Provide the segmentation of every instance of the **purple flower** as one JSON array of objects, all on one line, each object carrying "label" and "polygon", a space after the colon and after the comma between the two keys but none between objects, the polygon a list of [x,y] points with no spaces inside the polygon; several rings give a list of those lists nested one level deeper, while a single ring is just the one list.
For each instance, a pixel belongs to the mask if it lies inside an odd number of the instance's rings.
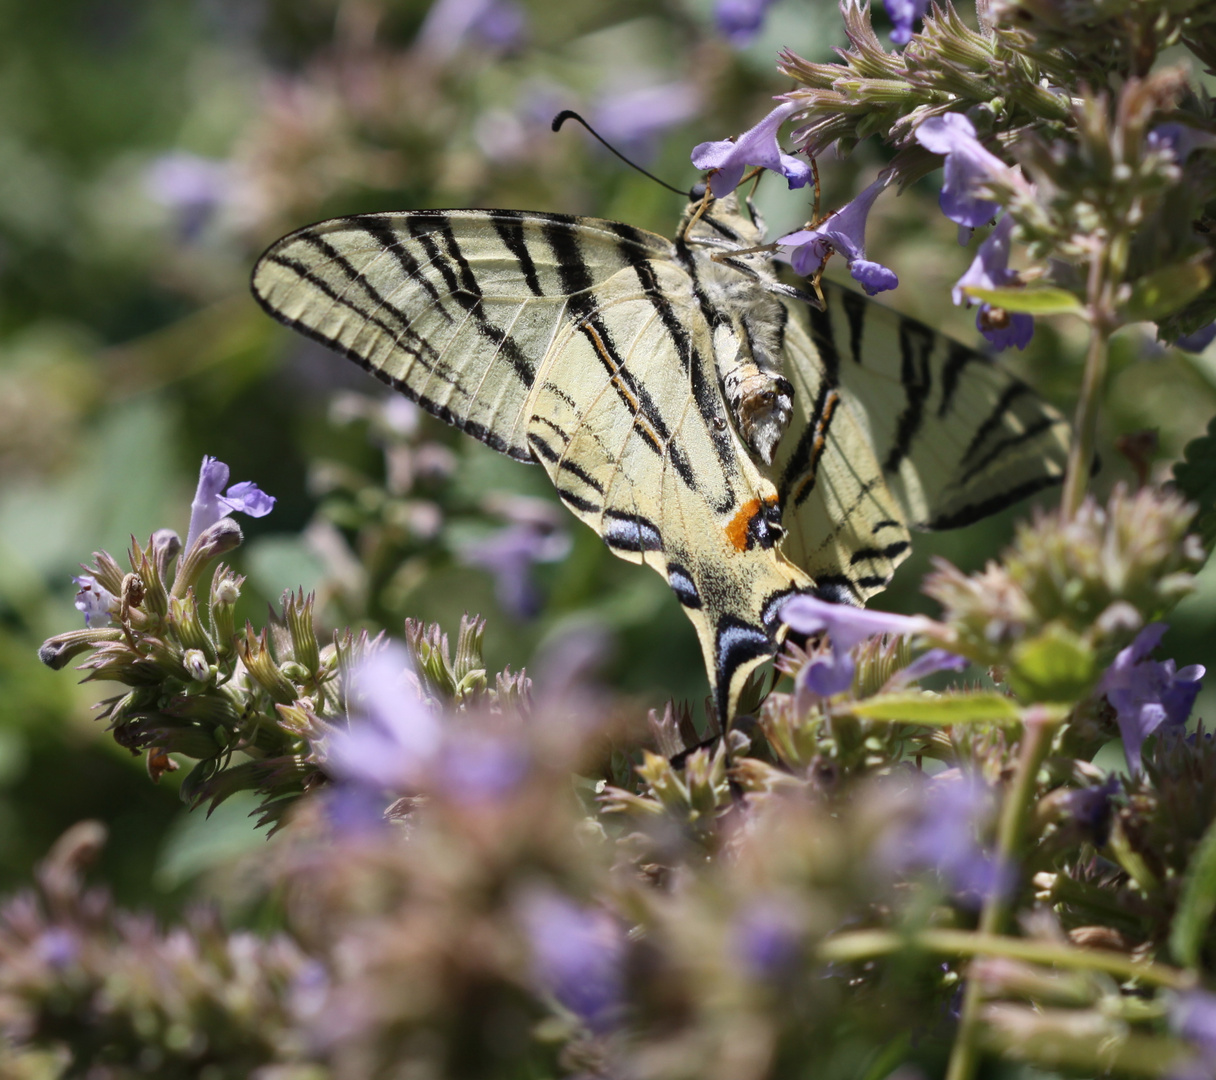
[{"label": "purple flower", "polygon": [[558,561],[570,551],[570,540],[567,533],[550,522],[535,519],[515,521],[484,540],[465,545],[458,552],[463,563],[489,571],[494,576],[497,600],[504,611],[517,619],[534,618],[541,606],[541,599],[531,570],[536,563]]},{"label": "purple flower", "polygon": [[161,156],[151,163],[144,175],[144,188],[150,197],[177,214],[179,232],[187,240],[195,238],[226,199],[230,197],[234,186],[231,166],[224,162],[205,158],[188,152],[176,151]]},{"label": "purple flower", "polygon": [[888,268],[866,259],[864,238],[867,218],[873,203],[889,182],[889,176],[881,176],[844,207],[813,228],[801,230],[778,238],[776,244],[792,247],[789,257],[796,272],[808,277],[818,272],[829,254],[834,251],[846,257],[850,272],[870,296],[898,286],[898,277]]},{"label": "purple flower", "polygon": [[985,224],[994,217],[999,207],[997,203],[982,199],[975,192],[990,179],[1007,178],[1012,170],[978,141],[973,123],[960,112],[927,118],[916,128],[915,135],[919,143],[932,152],[946,156],[944,180],[939,200],[942,211],[949,219],[970,229]]},{"label": "purple flower", "polygon": [[781,610],[781,619],[792,629],[803,634],[827,632],[831,642],[831,653],[814,657],[799,673],[798,679],[803,688],[820,697],[827,697],[847,691],[852,686],[855,664],[849,652],[865,638],[881,633],[906,634],[919,632],[932,623],[921,616],[905,616],[828,602],[809,595],[799,595],[787,601]]},{"label": "purple flower", "polygon": [[117,605],[117,599],[91,575],[79,575],[71,579],[80,587],[75,597],[74,605],[85,617],[86,626],[90,626],[94,618],[108,620]]},{"label": "purple flower", "polygon": [[783,122],[803,106],[799,101],[786,101],[774,108],[763,120],[733,141],[725,140],[701,143],[694,148],[691,161],[699,170],[713,170],[708,183],[715,198],[722,198],[738,187],[748,166],[760,166],[782,174],[787,179],[790,189],[803,187],[813,178],[810,164],[781,151],[777,139],[778,130]]},{"label": "purple flower", "polygon": [[1198,1053],[1195,1058],[1173,1066],[1168,1074],[1169,1080],[1210,1080],[1216,1072],[1216,995],[1202,990],[1191,990],[1176,994],[1170,1008],[1170,1025],[1177,1034],[1191,1044]]},{"label": "purple flower", "polygon": [[75,932],[65,927],[50,926],[40,934],[34,944],[34,951],[38,959],[53,969],[61,971],[75,962],[81,952],[80,943]]},{"label": "purple flower", "polygon": [[1170,154],[1178,164],[1184,164],[1195,149],[1216,147],[1216,136],[1181,123],[1171,122],[1157,125],[1146,134],[1145,149],[1150,152]]},{"label": "purple flower", "polygon": [[1198,694],[1205,669],[1202,665],[1191,665],[1177,672],[1173,659],[1162,662],[1147,659],[1168,628],[1166,624],[1158,622],[1144,626],[1131,645],[1119,652],[1099,683],[1097,693],[1104,695],[1115,710],[1129,769],[1133,774],[1139,772],[1141,765],[1141,748],[1145,739],[1160,728],[1183,729]]},{"label": "purple flower", "polygon": [[965,657],[950,653],[943,649],[935,648],[928,650],[907,666],[896,673],[891,679],[888,686],[893,689],[907,685],[943,671],[959,672],[965,669],[969,662]]},{"label": "purple flower", "polygon": [[1172,345],[1182,350],[1194,353],[1202,353],[1216,336],[1216,321],[1207,326],[1175,340]]},{"label": "purple flower", "polygon": [[1113,809],[1112,799],[1120,787],[1119,778],[1111,775],[1102,785],[1068,791],[1059,800],[1064,817],[1077,825],[1096,847],[1102,847],[1108,842]]},{"label": "purple flower", "polygon": [[464,46],[473,45],[497,52],[507,52],[518,48],[526,39],[528,30],[526,14],[520,6],[510,0],[436,0],[429,10],[416,39],[417,48],[430,58],[442,61],[449,59]]},{"label": "purple flower", "polygon": [[191,508],[191,516],[185,550],[189,551],[200,535],[222,518],[234,512],[241,512],[252,517],[262,517],[270,513],[277,499],[261,491],[254,483],[247,481],[233,485],[221,494],[229,478],[229,467],[211,456],[204,456],[195,495]]},{"label": "purple flower", "polygon": [[1003,892],[1012,886],[1012,869],[1002,865],[980,845],[977,834],[991,815],[989,790],[978,777],[942,774],[922,788],[919,812],[915,820],[897,830],[881,851],[882,861],[891,869],[898,872],[920,869],[934,871],[951,892],[969,900],[981,900],[994,892]]},{"label": "purple flower", "polygon": [[759,34],[768,9],[775,0],[717,0],[714,13],[717,29],[734,47],[741,48],[749,44]]},{"label": "purple flower", "polygon": [[732,951],[746,973],[756,979],[773,979],[790,970],[800,957],[805,933],[804,921],[794,905],[774,897],[768,897],[755,902],[737,915],[732,927]]},{"label": "purple flower", "polygon": [[538,889],[524,897],[520,907],[521,921],[531,945],[534,977],[542,989],[583,1020],[593,1031],[602,1032],[614,1026],[620,1012],[623,996],[623,966],[625,939],[623,926],[607,912],[598,908],[580,906],[563,895],[550,889]]},{"label": "purple flower", "polygon": [[394,643],[364,658],[352,672],[347,698],[357,702],[357,717],[352,717],[348,729],[333,733],[325,765],[336,778],[374,789],[397,791],[416,786],[424,779],[438,753],[442,737],[439,719],[407,678],[412,666],[404,646]]},{"label": "purple flower", "polygon": [[637,88],[603,96],[593,110],[592,124],[608,142],[627,149],[634,155],[651,156],[657,148],[658,138],[663,132],[690,119],[698,113],[700,106],[699,98],[693,86],[685,81]]},{"label": "purple flower", "polygon": [[929,6],[929,0],[883,0],[887,14],[894,25],[889,37],[893,44],[902,45],[907,43],[912,35],[914,22],[923,17]]},{"label": "purple flower", "polygon": [[[964,291],[967,286],[983,289],[997,289],[1019,280],[1017,273],[1008,268],[1010,237],[1014,222],[1010,214],[1004,213],[990,234],[981,244],[971,265],[955,284],[952,295],[955,305],[970,303]],[[1007,314],[1008,321],[1002,326],[995,326],[992,305],[987,302],[981,302],[977,320],[977,327],[997,350],[1013,345],[1023,350],[1035,331],[1033,316],[1022,313]]]}]

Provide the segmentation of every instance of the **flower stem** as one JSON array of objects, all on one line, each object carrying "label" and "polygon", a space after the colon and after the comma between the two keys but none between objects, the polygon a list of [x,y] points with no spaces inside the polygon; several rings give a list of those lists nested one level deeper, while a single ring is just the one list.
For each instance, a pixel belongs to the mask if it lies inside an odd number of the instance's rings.
[{"label": "flower stem", "polygon": [[1074,434],[1069,453],[1061,503],[1064,519],[1074,518],[1083,501],[1094,455],[1099,401],[1106,377],[1110,337],[1115,327],[1107,316],[1108,310],[1105,275],[1106,253],[1104,249],[1096,252],[1090,262],[1088,288],[1088,305],[1091,329],[1081,389],[1074,420]]},{"label": "flower stem", "polygon": [[[997,836],[996,863],[999,872],[1012,866],[1020,845],[1025,824],[1029,815],[1038,771],[1050,748],[1053,734],[1059,723],[1058,719],[1034,710],[1027,715],[1022,743],[1013,781],[1003,801]],[[946,1080],[972,1080],[978,1063],[979,1012],[981,1003],[981,989],[978,980],[967,979],[965,986],[958,1031],[946,1074]],[[978,933],[981,937],[996,937],[1001,934],[1009,909],[1009,889],[992,888],[981,911]]]}]

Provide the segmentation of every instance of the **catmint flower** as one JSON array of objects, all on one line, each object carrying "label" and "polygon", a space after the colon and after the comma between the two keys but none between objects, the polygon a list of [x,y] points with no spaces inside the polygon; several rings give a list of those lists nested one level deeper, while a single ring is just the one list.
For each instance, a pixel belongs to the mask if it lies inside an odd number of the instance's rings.
[{"label": "catmint flower", "polygon": [[717,0],[714,11],[715,23],[719,32],[723,36],[736,48],[742,48],[755,39],[761,29],[768,10],[775,0]]},{"label": "catmint flower", "polygon": [[700,111],[700,102],[696,90],[690,83],[679,81],[664,84],[631,88],[625,91],[607,94],[599,100],[592,112],[592,124],[608,142],[628,149],[631,154],[646,157],[652,156],[658,145],[659,136],[666,131],[690,119]]},{"label": "catmint flower", "polygon": [[775,897],[766,897],[752,903],[737,915],[731,928],[731,940],[732,952],[743,970],[753,978],[765,980],[777,978],[790,971],[800,958],[805,931],[804,921],[796,907],[791,903]]},{"label": "catmint flower", "polygon": [[[984,289],[994,289],[1003,287],[1018,280],[1018,274],[1008,268],[1010,237],[1015,222],[1007,212],[1000,219],[991,233],[981,244],[971,265],[955,284],[952,293],[954,305],[970,303],[964,291],[967,286]],[[1023,350],[1034,334],[1034,321],[1032,315],[1021,313],[1008,313],[1006,323],[1001,326],[994,325],[991,304],[982,301],[975,325],[998,351],[1013,345]]]},{"label": "catmint flower", "polygon": [[1202,353],[1216,337],[1216,321],[1207,326],[1175,340],[1172,344],[1177,348],[1194,353]]},{"label": "catmint flower", "polygon": [[622,925],[605,910],[579,905],[557,892],[546,889],[533,892],[524,897],[519,914],[532,949],[534,975],[539,985],[562,1005],[582,1019],[592,1031],[603,1032],[614,1026],[622,1005],[624,984],[623,973],[625,934]]},{"label": "catmint flower", "polygon": [[775,241],[778,245],[792,248],[788,255],[795,272],[807,276],[818,273],[829,254],[834,251],[845,257],[851,274],[863,287],[869,296],[898,286],[898,278],[891,269],[866,259],[864,240],[867,216],[875,200],[889,182],[889,177],[881,176],[848,204],[815,227],[788,234]]},{"label": "catmint flower", "polygon": [[449,59],[462,48],[470,45],[496,52],[508,52],[519,48],[527,38],[528,30],[527,17],[522,8],[511,0],[436,0],[429,10],[416,39],[417,48],[429,58],[443,61]]},{"label": "catmint flower", "polygon": [[787,601],[781,610],[781,619],[793,630],[803,634],[828,633],[832,651],[812,658],[800,672],[798,678],[803,687],[819,697],[828,697],[847,691],[852,685],[855,663],[849,652],[865,638],[882,633],[909,634],[921,631],[931,624],[931,620],[918,616],[907,616],[833,603],[808,595],[799,595]]},{"label": "catmint flower", "polygon": [[1157,622],[1143,628],[1132,643],[1120,652],[1099,682],[1097,693],[1104,695],[1115,711],[1129,770],[1137,774],[1141,766],[1141,748],[1145,739],[1163,726],[1179,730],[1183,728],[1199,692],[1205,669],[1202,665],[1191,665],[1177,672],[1173,659],[1162,662],[1150,660],[1149,655],[1157,646],[1168,628],[1166,624]]},{"label": "catmint flower", "polygon": [[1099,849],[1107,843],[1114,809],[1112,801],[1120,786],[1119,777],[1111,776],[1101,785],[1067,791],[1058,800],[1064,818],[1079,827],[1082,833]]},{"label": "catmint flower", "polygon": [[1166,153],[1171,155],[1178,164],[1184,164],[1195,149],[1216,147],[1216,136],[1181,123],[1169,122],[1157,125],[1148,132],[1145,138],[1145,148],[1147,152]]},{"label": "catmint flower", "polygon": [[1012,886],[1012,869],[1002,865],[980,845],[977,834],[990,816],[991,809],[988,789],[979,777],[961,776],[953,772],[941,775],[921,789],[919,813],[912,822],[897,829],[880,850],[880,860],[891,869],[900,872],[918,869],[934,871],[951,892],[968,899],[982,899],[996,892],[1003,892]]},{"label": "catmint flower", "polygon": [[694,148],[691,160],[697,169],[713,171],[708,181],[714,198],[721,198],[733,191],[742,180],[745,170],[750,166],[760,166],[780,173],[787,179],[790,189],[803,187],[813,178],[810,164],[780,150],[776,135],[782,123],[803,106],[798,101],[786,101],[774,108],[764,119],[733,141],[729,139],[702,143]]},{"label": "catmint flower", "polygon": [[176,214],[178,230],[185,240],[195,239],[232,192],[233,182],[231,166],[224,162],[204,158],[191,153],[178,151],[159,156],[148,168],[144,176],[144,189],[150,197]]},{"label": "catmint flower", "polygon": [[965,670],[969,664],[968,658],[938,648],[928,650],[894,675],[891,679],[889,685],[892,689],[902,687],[943,671],[958,672]]},{"label": "catmint flower", "polygon": [[990,179],[1007,177],[1013,170],[983,146],[978,139],[973,123],[963,113],[948,113],[924,120],[915,130],[915,137],[920,144],[933,153],[945,155],[945,175],[939,200],[942,211],[951,220],[966,228],[974,228],[990,222],[999,208],[997,203],[979,197],[975,191]]},{"label": "catmint flower", "polygon": [[929,0],[883,0],[886,13],[894,25],[890,35],[891,43],[899,45],[906,44],[912,36],[914,23],[925,16],[929,6]]},{"label": "catmint flower", "polygon": [[104,619],[108,621],[118,602],[115,596],[90,575],[79,575],[71,579],[80,587],[75,597],[74,606],[84,615],[86,626],[91,626],[93,619]]},{"label": "catmint flower", "polygon": [[496,596],[504,611],[518,619],[534,618],[541,606],[541,600],[531,569],[537,563],[559,561],[570,551],[570,538],[566,532],[537,521],[521,521],[507,526],[486,539],[463,546],[459,554],[463,562],[489,571],[494,576]]},{"label": "catmint flower", "polygon": [[261,491],[253,482],[247,481],[233,485],[223,492],[230,473],[227,465],[210,456],[204,456],[193,503],[185,551],[189,552],[200,535],[218,521],[234,512],[241,512],[252,517],[262,517],[270,513],[277,499]]},{"label": "catmint flower", "polygon": [[358,715],[352,718],[348,729],[332,735],[325,766],[338,779],[379,790],[401,791],[422,783],[438,752],[442,737],[439,719],[407,680],[411,664],[405,648],[393,643],[365,658],[351,673],[351,698],[359,700]]}]

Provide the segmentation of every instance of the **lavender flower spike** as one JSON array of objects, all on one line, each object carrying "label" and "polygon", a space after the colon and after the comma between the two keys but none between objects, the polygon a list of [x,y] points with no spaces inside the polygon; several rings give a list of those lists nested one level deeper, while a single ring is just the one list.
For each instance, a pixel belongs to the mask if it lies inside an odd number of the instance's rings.
[{"label": "lavender flower spike", "polygon": [[819,697],[828,697],[848,690],[852,684],[855,667],[850,651],[864,639],[880,633],[907,634],[919,632],[932,625],[932,621],[922,616],[907,616],[832,603],[806,594],[793,597],[781,609],[781,618],[791,629],[804,634],[826,632],[830,639],[832,652],[828,655],[816,657],[800,672],[799,678],[805,681],[806,688]]},{"label": "lavender flower spike", "polygon": [[[964,291],[965,286],[986,289],[1000,288],[1018,280],[1018,275],[1008,268],[1010,234],[1015,223],[1007,212],[1000,219],[990,235],[981,244],[971,265],[955,284],[952,294],[954,305],[970,303]],[[1011,313],[1005,326],[997,326],[991,317],[992,305],[982,301],[976,321],[977,327],[997,350],[1001,350],[1013,345],[1023,350],[1034,334],[1034,316],[1022,313]]]},{"label": "lavender flower spike", "polygon": [[722,198],[737,187],[749,165],[763,167],[782,174],[787,179],[790,189],[799,188],[810,182],[812,175],[810,164],[781,151],[777,139],[777,133],[782,123],[803,106],[799,101],[785,101],[772,110],[763,120],[733,141],[729,139],[698,144],[693,150],[692,163],[700,170],[714,170],[708,182],[714,198]]},{"label": "lavender flower spike", "polygon": [[1149,655],[1158,644],[1168,627],[1159,622],[1147,625],[1129,646],[1120,652],[1099,683],[1097,693],[1104,695],[1115,710],[1129,769],[1133,773],[1139,772],[1141,765],[1141,748],[1145,739],[1159,729],[1165,727],[1182,730],[1200,689],[1205,670],[1202,665],[1193,665],[1176,672],[1174,660],[1159,662],[1149,659]]},{"label": "lavender flower spike", "polygon": [[891,43],[898,45],[904,45],[910,40],[915,22],[924,16],[929,6],[929,0],[883,0],[886,13],[894,25],[890,35]]},{"label": "lavender flower spike", "polygon": [[223,492],[230,475],[229,467],[215,458],[204,455],[195,495],[191,508],[191,515],[185,551],[189,551],[197,539],[205,530],[233,512],[241,512],[253,517],[263,517],[270,513],[277,500],[260,490],[254,483],[247,481],[233,485]]},{"label": "lavender flower spike", "polygon": [[864,238],[867,217],[874,202],[890,181],[884,174],[844,207],[812,229],[805,229],[780,237],[775,243],[794,249],[788,253],[795,272],[809,277],[819,271],[830,252],[835,251],[845,257],[852,275],[869,295],[895,288],[899,279],[889,268],[866,259]]},{"label": "lavender flower spike", "polygon": [[960,112],[927,118],[914,130],[917,141],[931,152],[946,155],[945,176],[940,197],[940,208],[948,218],[965,227],[974,228],[988,223],[1000,208],[996,202],[980,199],[975,190],[991,179],[1008,177],[1013,170],[981,144],[971,121]]}]

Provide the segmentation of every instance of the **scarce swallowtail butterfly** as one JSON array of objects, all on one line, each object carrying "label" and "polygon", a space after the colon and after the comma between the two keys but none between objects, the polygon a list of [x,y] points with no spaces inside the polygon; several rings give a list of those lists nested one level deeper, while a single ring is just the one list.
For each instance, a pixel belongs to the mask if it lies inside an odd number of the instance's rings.
[{"label": "scarce swallowtail butterfly", "polygon": [[721,723],[730,721],[747,676],[779,648],[782,604],[799,591],[857,605],[885,586],[910,549],[909,530],[962,526],[1062,479],[1069,431],[1063,418],[992,360],[848,291],[828,286],[823,311],[779,280],[768,254],[747,251],[763,244],[763,228],[730,197],[688,207],[675,241],[621,223],[593,218],[502,210],[429,210],[344,217],[303,228],[272,245],[253,268],[252,293],[271,316],[353,360],[439,418],[517,460],[542,465],[565,505],[622,558],[651,566],[666,579],[697,631]]}]

